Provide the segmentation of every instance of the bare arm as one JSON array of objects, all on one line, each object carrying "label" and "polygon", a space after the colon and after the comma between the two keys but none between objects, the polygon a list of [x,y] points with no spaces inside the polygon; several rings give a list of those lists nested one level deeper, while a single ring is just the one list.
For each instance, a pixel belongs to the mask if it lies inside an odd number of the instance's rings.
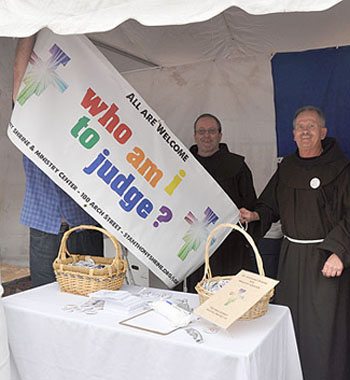
[{"label": "bare arm", "polygon": [[17,44],[15,56],[13,78],[13,101],[15,102],[17,98],[18,92],[23,79],[24,74],[33,48],[36,39],[36,35],[20,39],[19,39]]}]

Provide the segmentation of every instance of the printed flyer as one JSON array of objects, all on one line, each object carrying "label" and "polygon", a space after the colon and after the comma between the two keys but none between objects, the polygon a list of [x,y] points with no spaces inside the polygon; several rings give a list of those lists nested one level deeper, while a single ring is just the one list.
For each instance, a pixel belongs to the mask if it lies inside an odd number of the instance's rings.
[{"label": "printed flyer", "polygon": [[[154,111],[85,36],[60,36],[44,29],[38,35],[16,103],[8,130],[8,136],[17,147],[99,223],[112,234],[171,289],[203,262],[206,239],[212,229],[220,223],[236,223],[238,219],[238,210],[232,201]],[[231,230],[221,229],[212,241],[211,252],[217,248]]]},{"label": "printed flyer", "polygon": [[278,284],[279,281],[247,271],[241,270],[237,275],[233,276],[231,280],[221,289],[215,293],[195,310],[196,314],[213,323],[225,329],[227,329],[233,322],[237,320],[251,308],[265,295]]}]

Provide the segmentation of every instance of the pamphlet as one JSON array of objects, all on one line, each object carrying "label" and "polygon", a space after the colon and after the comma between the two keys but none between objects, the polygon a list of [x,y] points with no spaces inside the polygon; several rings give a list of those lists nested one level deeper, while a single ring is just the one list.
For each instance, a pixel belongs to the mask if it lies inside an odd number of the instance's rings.
[{"label": "pamphlet", "polygon": [[247,271],[241,270],[237,275],[233,276],[232,280],[221,289],[215,293],[205,302],[195,309],[195,313],[205,319],[225,329],[227,329],[232,323],[238,319],[252,307],[265,295],[276,286],[279,281]]}]

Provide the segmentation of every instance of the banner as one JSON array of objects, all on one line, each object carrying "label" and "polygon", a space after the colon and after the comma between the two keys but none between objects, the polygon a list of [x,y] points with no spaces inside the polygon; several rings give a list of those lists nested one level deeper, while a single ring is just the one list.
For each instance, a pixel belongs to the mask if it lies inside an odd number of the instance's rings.
[{"label": "banner", "polygon": [[[98,222],[111,233],[169,287],[173,287],[203,263],[206,239],[212,229],[220,223],[237,223],[238,211],[233,202],[145,101],[123,78],[85,36],[58,36],[46,29],[39,33],[15,106],[8,130],[9,137],[15,145]],[[230,231],[221,229],[212,242],[213,253]]]}]

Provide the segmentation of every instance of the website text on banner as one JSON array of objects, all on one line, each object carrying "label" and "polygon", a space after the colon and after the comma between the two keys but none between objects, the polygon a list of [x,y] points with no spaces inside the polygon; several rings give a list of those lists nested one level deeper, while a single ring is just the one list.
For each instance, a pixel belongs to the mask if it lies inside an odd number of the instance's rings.
[{"label": "website text on banner", "polygon": [[[58,36],[46,29],[39,33],[16,103],[8,130],[8,135],[14,144],[106,229],[110,232],[168,286],[173,287],[203,262],[205,241],[209,233],[217,223],[238,222],[238,209],[219,186],[207,173],[181,142],[135,90],[123,78],[85,36]],[[217,235],[212,247],[214,251],[230,231],[225,231]]]}]

